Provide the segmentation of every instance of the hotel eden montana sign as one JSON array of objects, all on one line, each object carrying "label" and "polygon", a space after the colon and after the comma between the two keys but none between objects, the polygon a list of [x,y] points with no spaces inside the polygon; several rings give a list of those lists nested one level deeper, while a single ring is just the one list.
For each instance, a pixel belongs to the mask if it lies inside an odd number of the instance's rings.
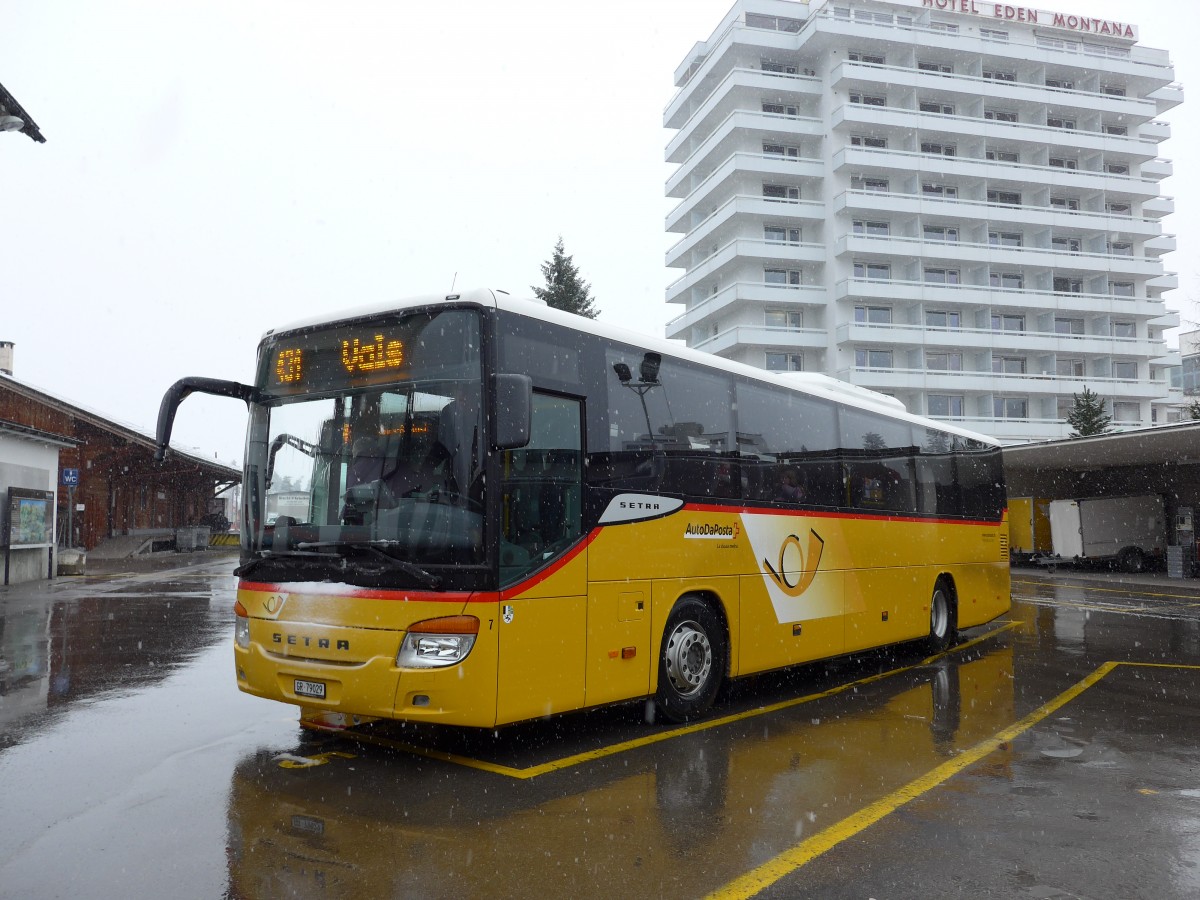
[{"label": "hotel eden montana sign", "polygon": [[1013,22],[1067,29],[1073,32],[1133,40],[1137,39],[1136,27],[1125,23],[1083,15],[1052,12],[1012,4],[991,2],[987,0],[919,0],[915,5],[937,11],[970,14],[1002,22]]}]

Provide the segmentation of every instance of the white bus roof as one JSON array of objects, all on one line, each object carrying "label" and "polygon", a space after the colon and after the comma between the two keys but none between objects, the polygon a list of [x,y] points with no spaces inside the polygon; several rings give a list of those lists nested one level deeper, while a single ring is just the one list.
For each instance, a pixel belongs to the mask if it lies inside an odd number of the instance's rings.
[{"label": "white bus roof", "polygon": [[952,424],[908,412],[900,401],[892,397],[818,373],[792,372],[772,372],[689,348],[673,342],[548,307],[543,301],[513,297],[504,291],[480,288],[446,295],[424,295],[345,310],[333,315],[306,318],[266,332],[262,338],[305,328],[336,325],[341,322],[401,311],[412,308],[461,303],[487,306],[570,328],[757,380],[804,392],[855,407],[873,410],[897,419],[936,429],[965,438],[1000,446],[993,438]]}]

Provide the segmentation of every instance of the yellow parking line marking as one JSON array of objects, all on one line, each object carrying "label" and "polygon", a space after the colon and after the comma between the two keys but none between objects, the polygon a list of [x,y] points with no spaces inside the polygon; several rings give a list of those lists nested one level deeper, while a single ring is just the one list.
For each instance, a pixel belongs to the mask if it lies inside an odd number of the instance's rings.
[{"label": "yellow parking line marking", "polygon": [[906,804],[933,789],[1031,728],[1094,685],[1120,666],[1168,668],[1200,670],[1200,666],[1186,665],[1116,662],[1112,661],[1103,664],[1093,672],[1056,697],[1011,725],[893,792],[829,827],[708,895],[711,900],[729,900],[753,896],[842,842],[854,836]]},{"label": "yellow parking line marking", "polygon": [[680,737],[783,710],[828,697],[925,666],[938,659],[974,646],[1020,625],[1020,621],[1010,621],[968,641],[912,665],[901,667],[836,686],[824,691],[672,729],[655,734],[610,745],[526,768],[517,768],[418,746],[372,734],[349,733],[349,738],[467,767],[524,780]]}]

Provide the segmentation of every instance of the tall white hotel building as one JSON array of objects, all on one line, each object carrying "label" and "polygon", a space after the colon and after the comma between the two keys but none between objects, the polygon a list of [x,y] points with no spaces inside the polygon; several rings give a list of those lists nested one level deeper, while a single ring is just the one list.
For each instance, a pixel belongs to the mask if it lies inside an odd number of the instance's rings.
[{"label": "tall white hotel building", "polygon": [[678,165],[665,190],[677,202],[665,226],[682,237],[667,253],[667,265],[685,270],[667,289],[667,300],[682,307],[666,333],[694,347],[761,367],[818,372],[895,396],[911,411],[956,421],[1008,442],[1067,436],[1072,396],[1087,387],[1103,397],[1118,428],[1176,420],[1183,396],[1168,378],[1180,356],[1164,344],[1163,331],[1180,323],[1161,297],[1178,283],[1160,259],[1176,245],[1160,224],[1174,202],[1159,191],[1173,164],[1158,154],[1170,128],[1157,117],[1183,101],[1167,52],[1138,45],[1135,25],[979,0],[826,0],[738,0],[707,41],[697,44],[676,71],[677,94],[663,116],[674,132],[665,157]]}]

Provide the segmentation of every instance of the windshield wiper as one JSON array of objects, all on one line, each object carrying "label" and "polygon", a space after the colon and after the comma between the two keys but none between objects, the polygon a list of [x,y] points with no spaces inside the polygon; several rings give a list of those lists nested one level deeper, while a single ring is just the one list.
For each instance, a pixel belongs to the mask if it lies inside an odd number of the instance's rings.
[{"label": "windshield wiper", "polygon": [[383,552],[383,548],[400,547],[401,541],[379,540],[354,541],[346,540],[332,540],[328,541],[298,542],[295,546],[301,550],[321,548],[344,548],[366,551],[415,578],[428,589],[437,589],[442,582],[441,578],[416,565]]},{"label": "windshield wiper", "polygon": [[306,561],[329,560],[329,555],[316,552],[302,552],[290,551],[264,551],[263,555],[249,561],[236,568],[232,574],[243,577],[264,563],[273,562],[283,559],[292,559],[299,557]]}]

